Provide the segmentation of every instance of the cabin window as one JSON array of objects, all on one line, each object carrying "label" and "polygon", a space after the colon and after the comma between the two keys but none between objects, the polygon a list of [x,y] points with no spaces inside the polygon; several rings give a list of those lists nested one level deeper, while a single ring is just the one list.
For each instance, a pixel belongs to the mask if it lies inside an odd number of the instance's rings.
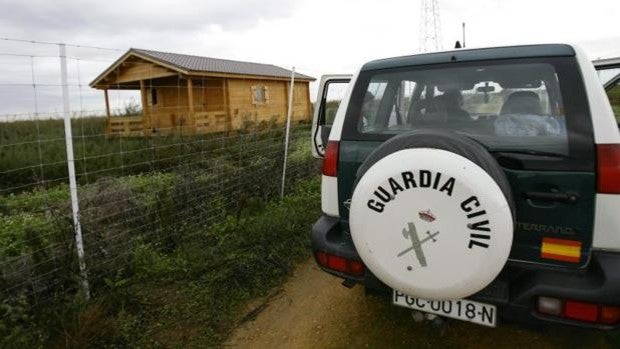
[{"label": "cabin window", "polygon": [[265,104],[268,100],[268,89],[266,86],[262,85],[254,85],[256,86],[252,86],[252,103],[255,104]]},{"label": "cabin window", "polygon": [[158,101],[157,91],[155,88],[151,88],[148,100],[148,104],[151,105],[157,105]]}]

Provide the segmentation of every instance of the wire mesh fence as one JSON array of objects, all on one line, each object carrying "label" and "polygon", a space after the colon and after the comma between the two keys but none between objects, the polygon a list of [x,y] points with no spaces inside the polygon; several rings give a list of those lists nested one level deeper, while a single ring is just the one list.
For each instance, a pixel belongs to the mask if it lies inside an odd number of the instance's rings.
[{"label": "wire mesh fence", "polygon": [[[286,78],[239,76],[193,76],[165,69],[140,57],[131,57],[114,68],[113,64],[121,52],[95,47],[68,46],[66,84],[59,77],[59,59],[54,44],[19,43],[8,47],[0,55],[0,70],[5,71],[0,86],[0,221],[0,297],[6,303],[13,299],[24,299],[29,308],[44,305],[51,299],[84,295],[83,282],[88,282],[88,292],[103,293],[108,281],[128,271],[132,258],[146,246],[165,254],[217,223],[279,197],[284,166],[287,114],[290,107],[292,113],[286,165],[285,192],[300,180],[316,176],[318,169],[309,147],[311,107],[307,80],[294,85]],[[72,206],[65,127],[63,123],[62,87],[67,87],[71,110],[70,119],[77,194],[85,270],[80,271],[76,242],[76,221],[71,218],[77,207]],[[112,66],[105,78],[90,87],[88,83]]]}]

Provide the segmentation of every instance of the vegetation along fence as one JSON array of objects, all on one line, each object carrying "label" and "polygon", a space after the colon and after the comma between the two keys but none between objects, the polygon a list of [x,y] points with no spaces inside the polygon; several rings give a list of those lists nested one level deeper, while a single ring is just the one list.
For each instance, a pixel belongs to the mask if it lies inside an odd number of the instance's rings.
[{"label": "vegetation along fence", "polygon": [[[217,223],[239,220],[245,213],[261,209],[269,200],[277,200],[299,181],[317,176],[318,169],[309,147],[310,115],[275,115],[268,121],[258,121],[249,113],[237,113],[242,126],[233,130],[213,132],[185,132],[179,114],[171,122],[146,132],[110,133],[110,127],[119,124],[126,128],[142,117],[143,106],[131,92],[121,90],[105,96],[84,84],[123,52],[103,48],[52,44],[14,43],[7,41],[5,50],[13,53],[0,54],[0,105],[0,316],[0,333],[7,338],[12,326],[24,325],[32,314],[42,311],[48,303],[77,298],[88,299],[110,291],[111,285],[136,271],[136,258],[152,255],[172,255],[180,246],[191,242],[202,249],[205,268],[217,268],[248,248],[256,248],[251,240],[238,246],[235,251],[219,250],[226,242],[208,230]],[[171,114],[179,108],[171,99],[158,106],[163,114],[168,107]],[[295,95],[289,87],[289,105],[308,95]],[[252,98],[253,89],[247,89],[248,98]],[[242,274],[244,266],[234,266]]]}]

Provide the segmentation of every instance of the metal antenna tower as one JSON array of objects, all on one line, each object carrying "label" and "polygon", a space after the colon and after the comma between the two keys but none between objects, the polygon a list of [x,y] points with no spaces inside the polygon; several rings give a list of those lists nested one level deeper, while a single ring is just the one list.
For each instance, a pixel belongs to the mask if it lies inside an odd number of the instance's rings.
[{"label": "metal antenna tower", "polygon": [[420,32],[420,45],[419,50],[420,52],[439,51],[443,49],[441,33],[441,26],[439,9],[438,4],[438,0],[421,0],[421,9]]}]

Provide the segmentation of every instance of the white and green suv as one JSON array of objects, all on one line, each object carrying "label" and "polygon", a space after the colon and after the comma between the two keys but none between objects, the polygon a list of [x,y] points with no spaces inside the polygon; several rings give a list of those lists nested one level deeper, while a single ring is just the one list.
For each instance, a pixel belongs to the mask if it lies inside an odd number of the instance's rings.
[{"label": "white and green suv", "polygon": [[[326,76],[321,80],[312,137],[314,155],[324,157],[322,184],[322,215],[312,229],[312,247],[317,262],[323,270],[345,279],[346,284],[362,283],[369,290],[389,293],[395,305],[494,327],[500,318],[531,322],[553,322],[608,329],[620,327],[620,132],[611,105],[593,64],[576,45],[552,44],[449,51],[368,61],[354,76]],[[612,77],[610,90],[617,89],[617,77]],[[620,64],[600,67],[616,69]],[[343,94],[339,107],[337,93]]]}]

